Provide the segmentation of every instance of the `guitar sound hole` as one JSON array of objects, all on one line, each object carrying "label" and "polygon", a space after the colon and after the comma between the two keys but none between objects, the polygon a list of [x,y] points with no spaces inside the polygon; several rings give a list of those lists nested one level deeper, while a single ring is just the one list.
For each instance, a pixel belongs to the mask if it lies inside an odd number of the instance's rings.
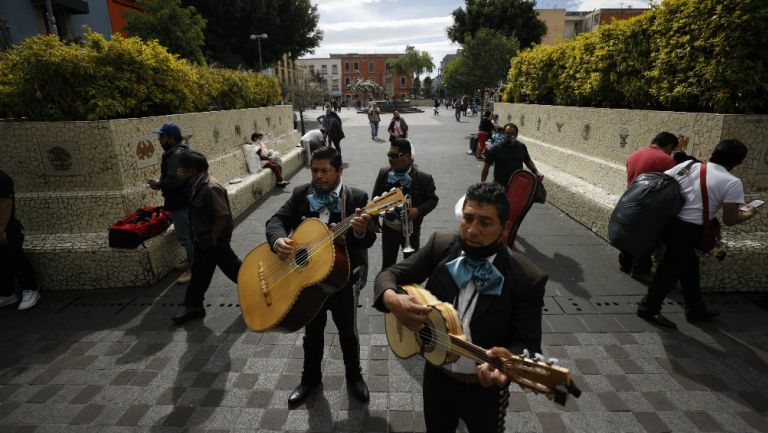
[{"label": "guitar sound hole", "polygon": [[298,249],[295,256],[294,261],[297,265],[301,267],[305,267],[308,265],[309,259],[309,255],[308,251],[304,248],[299,248],[301,249]]},{"label": "guitar sound hole", "polygon": [[425,352],[428,352],[433,350],[436,342],[434,338],[433,329],[427,326],[418,331],[418,336],[422,347]]}]

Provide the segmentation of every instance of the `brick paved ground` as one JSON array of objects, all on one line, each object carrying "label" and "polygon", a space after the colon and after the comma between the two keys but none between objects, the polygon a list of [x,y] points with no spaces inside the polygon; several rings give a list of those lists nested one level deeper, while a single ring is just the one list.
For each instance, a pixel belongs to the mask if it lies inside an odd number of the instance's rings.
[{"label": "brick paved ground", "polygon": [[[361,405],[346,394],[342,361],[333,326],[329,320],[323,392],[298,409],[287,411],[286,397],[299,380],[302,354],[300,334],[255,334],[246,330],[239,316],[235,287],[218,272],[207,298],[209,313],[205,320],[175,329],[168,322],[185,290],[172,284],[173,275],[154,287],[44,294],[42,305],[24,314],[9,308],[0,311],[0,432],[83,432],[424,431],[420,382],[422,362],[417,360],[395,360],[386,345],[382,316],[370,308],[371,285],[365,288],[358,322],[364,371],[372,394],[370,405]],[[603,241],[550,205],[536,205],[521,228],[520,247],[550,275],[544,320],[545,353],[571,369],[584,394],[563,409],[540,397],[514,388],[507,418],[508,432],[768,432],[768,325],[765,312],[748,296],[721,295],[708,298],[716,308],[726,311],[720,320],[703,327],[686,324],[679,305],[672,302],[664,309],[681,327],[674,333],[649,326],[632,314],[644,287],[617,271],[616,252]],[[436,178],[441,205],[425,220],[424,237],[434,229],[456,227],[452,206],[469,183],[479,180],[480,163],[464,154],[468,134],[476,129],[477,117],[457,124],[448,112],[436,118],[429,114],[407,115],[419,165]],[[347,137],[343,142],[346,181],[370,191],[377,168],[386,163],[386,143],[370,141],[365,116],[342,111]],[[264,221],[285,201],[289,192],[275,191],[237,226],[233,248],[242,256],[264,239]],[[379,270],[380,244],[371,249],[372,269]],[[292,187],[310,178],[307,169],[292,178]]]}]

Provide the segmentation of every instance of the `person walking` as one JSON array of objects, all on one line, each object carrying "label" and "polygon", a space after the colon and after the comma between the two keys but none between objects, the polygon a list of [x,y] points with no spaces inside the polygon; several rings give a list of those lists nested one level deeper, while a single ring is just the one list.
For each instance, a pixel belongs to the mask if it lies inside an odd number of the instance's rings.
[{"label": "person walking", "polygon": [[400,138],[408,138],[408,126],[406,122],[400,115],[399,111],[394,111],[392,119],[388,127],[388,131],[390,135],[389,140],[390,141]]},{"label": "person walking", "polygon": [[371,107],[368,111],[368,119],[370,124],[371,132],[372,141],[376,141],[377,137],[380,120],[380,109],[377,103],[375,101]]},{"label": "person walking", "polygon": [[161,172],[159,180],[148,179],[147,184],[151,189],[161,191],[164,198],[164,209],[171,212],[177,241],[184,247],[186,254],[186,270],[177,280],[177,284],[187,284],[190,280],[194,254],[194,249],[188,211],[188,200],[191,186],[177,176],[177,172],[181,155],[190,149],[182,141],[182,136],[180,127],[174,123],[165,123],[160,129],[152,132],[158,135],[158,140],[164,150],[161,161]]},{"label": "person walking", "polygon": [[504,128],[504,132],[505,136],[504,141],[492,148],[487,155],[481,174],[481,182],[485,182],[489,172],[490,167],[494,165],[494,182],[498,183],[506,189],[510,178],[516,170],[522,169],[523,164],[540,179],[543,179],[543,175],[539,173],[535,165],[529,155],[525,145],[517,140],[518,133],[518,129],[516,125],[512,123],[507,123]]},{"label": "person walking", "polygon": [[438,114],[439,116],[439,111],[440,103],[439,99],[435,98],[433,104],[433,115],[437,116]]},{"label": "person walking", "polygon": [[187,289],[183,305],[184,309],[172,317],[173,324],[182,324],[205,316],[204,297],[212,278],[217,265],[232,282],[237,283],[237,276],[242,262],[233,251],[230,245],[234,224],[226,188],[208,172],[209,165],[205,156],[198,152],[189,151],[182,154],[179,160],[178,177],[191,185],[191,194],[189,200],[189,214],[194,236],[194,257],[190,283]]},{"label": "person walking", "polygon": [[342,121],[337,113],[332,110],[330,105],[325,106],[325,114],[318,117],[317,120],[323,127],[327,131],[328,137],[339,154],[341,154],[340,142],[345,136],[342,126]]},{"label": "person walking", "polygon": [[[23,225],[16,219],[15,208],[15,193],[13,179],[5,172],[0,169],[0,307],[14,305],[20,301],[17,309],[21,311],[29,309],[36,305],[41,297],[34,271],[23,249],[24,238]],[[21,301],[16,293],[14,284],[17,279],[22,289]]]}]

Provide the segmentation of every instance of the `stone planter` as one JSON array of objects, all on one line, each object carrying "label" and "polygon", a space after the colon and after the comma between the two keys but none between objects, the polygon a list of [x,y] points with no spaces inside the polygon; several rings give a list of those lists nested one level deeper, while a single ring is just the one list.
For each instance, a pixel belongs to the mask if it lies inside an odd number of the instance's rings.
[{"label": "stone planter", "polygon": [[163,203],[160,193],[147,188],[145,180],[159,177],[161,149],[153,132],[165,122],[175,122],[181,127],[190,147],[206,155],[212,175],[227,185],[233,212],[236,218],[274,187],[275,179],[270,170],[249,174],[241,145],[256,130],[265,134],[265,144],[284,153],[284,172],[289,176],[303,166],[304,154],[296,146],[300,136],[293,128],[293,114],[290,105],[260,108],[88,122],[0,122],[0,152],[4,155],[2,168],[14,178],[18,218],[25,226],[27,237],[25,246],[44,290],[119,287],[152,284],[167,273],[183,256],[171,229],[134,250],[111,249],[107,244],[107,230],[110,224],[139,207]]},{"label": "stone planter", "polygon": [[[548,201],[606,239],[609,216],[626,187],[625,159],[634,151],[647,145],[658,132],[667,131],[677,134],[682,144],[687,142],[687,153],[703,160],[708,159],[715,145],[724,138],[741,139],[749,148],[747,159],[732,172],[743,181],[746,202],[756,199],[765,200],[768,196],[768,115],[727,115],[707,113],[690,113],[495,103],[494,108],[502,124],[513,121],[519,128],[520,138],[526,145],[539,170],[545,175],[545,185],[549,192]],[[723,263],[710,258],[702,258],[702,286],[709,291],[768,291],[768,212],[762,208],[756,217],[745,224],[724,228],[723,237],[731,250]],[[618,267],[618,262],[605,265]]]}]

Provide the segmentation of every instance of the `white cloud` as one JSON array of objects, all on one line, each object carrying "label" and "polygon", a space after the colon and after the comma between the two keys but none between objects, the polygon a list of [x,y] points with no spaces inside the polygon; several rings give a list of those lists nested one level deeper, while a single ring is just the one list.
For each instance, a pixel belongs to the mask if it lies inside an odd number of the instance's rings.
[{"label": "white cloud", "polygon": [[[452,16],[442,16],[436,17],[413,19],[393,19],[338,22],[331,25],[327,25],[321,26],[323,30],[327,34],[335,32],[345,32],[351,30],[362,30],[402,28],[418,28],[425,27],[433,30],[436,28],[445,28],[452,24]],[[386,33],[380,33],[381,36],[386,35]],[[443,30],[442,34],[446,34]]]},{"label": "white cloud", "polygon": [[614,1],[612,0],[582,0],[578,2],[577,10],[586,11],[603,8],[649,8],[649,1],[633,0]]}]

